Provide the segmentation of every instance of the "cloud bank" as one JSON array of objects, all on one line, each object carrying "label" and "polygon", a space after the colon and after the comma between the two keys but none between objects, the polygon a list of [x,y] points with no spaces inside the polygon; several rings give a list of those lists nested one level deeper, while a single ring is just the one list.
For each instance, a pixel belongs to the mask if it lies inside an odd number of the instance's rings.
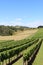
[{"label": "cloud bank", "polygon": [[10,25],[14,26],[19,25],[20,26],[24,26],[33,27],[37,27],[41,25],[43,25],[43,21],[38,20],[34,21],[23,21],[23,19],[21,18],[17,18],[13,21],[5,21],[7,22],[3,21],[5,22],[0,22],[0,25],[8,25],[12,26]]}]

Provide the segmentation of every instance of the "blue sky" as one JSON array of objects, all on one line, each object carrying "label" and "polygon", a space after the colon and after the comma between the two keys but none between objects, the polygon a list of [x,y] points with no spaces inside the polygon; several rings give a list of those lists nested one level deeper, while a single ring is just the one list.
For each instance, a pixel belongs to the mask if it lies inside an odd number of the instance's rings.
[{"label": "blue sky", "polygon": [[18,25],[20,25],[32,27],[36,27],[40,25],[43,25],[43,0],[0,0],[0,25],[15,25],[13,26]]}]

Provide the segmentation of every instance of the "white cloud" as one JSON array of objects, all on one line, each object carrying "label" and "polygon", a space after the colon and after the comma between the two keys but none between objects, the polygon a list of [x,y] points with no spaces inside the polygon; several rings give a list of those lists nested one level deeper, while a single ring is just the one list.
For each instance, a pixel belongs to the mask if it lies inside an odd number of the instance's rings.
[{"label": "white cloud", "polygon": [[9,21],[11,22],[2,23],[2,25],[10,25],[11,26],[22,25],[22,22],[16,21]]},{"label": "white cloud", "polygon": [[12,22],[12,25],[15,25],[13,26],[18,25],[22,25],[22,22],[16,21],[17,22]]},{"label": "white cloud", "polygon": [[11,21],[5,22],[1,22],[0,25],[10,25],[15,26],[16,25],[25,26],[32,27],[36,27],[40,25],[43,25],[43,21],[42,21],[36,20],[38,21],[30,21],[26,22],[18,21]]},{"label": "white cloud", "polygon": [[43,22],[41,21],[32,21],[34,22],[30,21],[25,24],[25,25],[29,27],[36,27],[42,25],[43,25]]}]

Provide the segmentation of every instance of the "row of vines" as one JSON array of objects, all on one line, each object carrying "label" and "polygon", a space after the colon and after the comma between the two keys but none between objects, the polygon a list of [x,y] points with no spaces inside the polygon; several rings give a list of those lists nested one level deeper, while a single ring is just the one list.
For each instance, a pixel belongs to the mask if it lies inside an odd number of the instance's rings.
[{"label": "row of vines", "polygon": [[[30,61],[36,49],[36,51],[37,51],[41,45],[42,39],[38,39],[40,38],[36,39],[26,39],[18,41],[13,41],[15,40],[8,41],[0,42],[0,45],[3,44],[0,49],[0,65],[10,65],[12,61],[12,57],[14,57],[15,60],[15,56],[17,59],[19,55],[22,55],[23,57],[23,65],[28,65],[28,64]],[[24,51],[23,53],[21,52]],[[7,61],[8,59],[8,63]]]}]

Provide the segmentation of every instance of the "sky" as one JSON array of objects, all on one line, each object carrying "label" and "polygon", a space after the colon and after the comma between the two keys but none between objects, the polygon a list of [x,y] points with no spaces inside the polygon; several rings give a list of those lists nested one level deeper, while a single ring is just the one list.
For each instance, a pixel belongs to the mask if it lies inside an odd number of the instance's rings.
[{"label": "sky", "polygon": [[16,26],[14,25],[19,25],[22,26],[20,25],[25,26],[32,27],[36,27],[40,25],[43,25],[43,0],[0,0],[0,25],[11,25]]}]

